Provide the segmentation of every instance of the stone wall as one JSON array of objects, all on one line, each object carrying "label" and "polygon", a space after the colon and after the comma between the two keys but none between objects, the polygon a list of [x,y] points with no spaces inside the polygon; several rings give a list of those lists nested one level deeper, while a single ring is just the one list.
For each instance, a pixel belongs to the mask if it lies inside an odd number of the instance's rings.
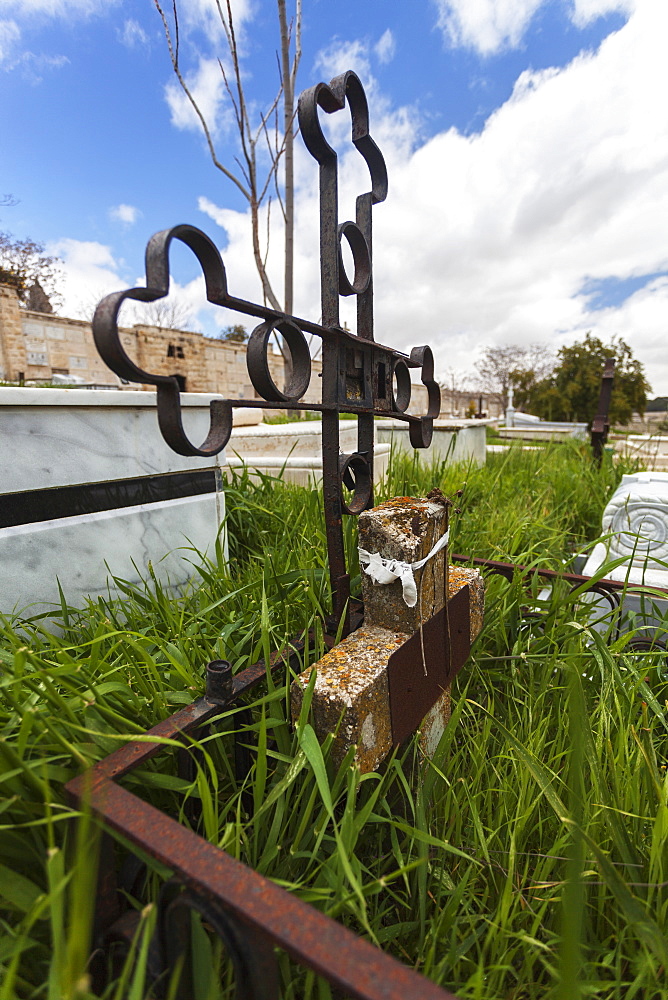
[{"label": "stone wall", "polygon": [[[137,384],[126,386],[103,363],[95,347],[90,323],[21,309],[15,289],[0,285],[0,379],[13,382],[25,381],[49,382],[55,374],[77,376],[90,385],[137,389]],[[198,333],[170,330],[143,325],[120,329],[122,343],[129,356],[143,369],[158,374],[176,374],[182,376],[186,391],[219,393],[228,398],[254,398],[256,394],[248,376],[245,345],[211,339]],[[321,361],[313,360],[310,386],[304,398],[308,402],[319,402],[321,397]],[[277,385],[283,386],[283,358],[270,352],[268,356],[270,372]],[[147,385],[140,388],[152,389]]]},{"label": "stone wall", "polygon": [[475,389],[465,390],[452,389],[441,385],[442,404],[441,409],[441,415],[445,417],[460,418],[465,418],[469,415],[471,403],[476,414],[480,406],[487,417],[497,419],[504,416],[504,408],[497,394],[479,391]]},{"label": "stone wall", "polygon": [[[90,322],[21,309],[15,288],[0,285],[0,381],[49,383],[54,375],[76,376],[88,385],[122,389],[153,389],[148,385],[123,385],[115,374],[106,367],[95,349]],[[198,333],[137,324],[132,327],[120,328],[121,341],[129,357],[141,368],[152,373],[180,375],[185,391],[217,393],[231,399],[257,398],[246,368],[246,345],[212,339]],[[470,400],[479,403],[479,394],[442,389],[442,415],[464,415]],[[408,412],[416,414],[425,414],[429,403],[426,388],[419,381],[413,383]],[[311,381],[303,401],[317,404],[321,399],[321,362],[313,359]],[[284,384],[282,355],[269,352],[268,359],[272,378],[280,388]],[[490,408],[491,398],[483,394],[483,406]]]}]

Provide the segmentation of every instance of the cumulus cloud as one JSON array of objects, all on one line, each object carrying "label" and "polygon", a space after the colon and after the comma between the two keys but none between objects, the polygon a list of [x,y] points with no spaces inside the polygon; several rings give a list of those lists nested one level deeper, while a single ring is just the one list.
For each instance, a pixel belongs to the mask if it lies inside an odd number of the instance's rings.
[{"label": "cumulus cloud", "polygon": [[95,305],[104,295],[123,287],[123,280],[120,276],[121,266],[115,259],[109,246],[93,241],[81,241],[67,238],[48,244],[48,253],[58,256],[62,262],[62,270],[63,278],[59,290],[63,297],[62,315],[91,319]]},{"label": "cumulus cloud", "polygon": [[[180,24],[187,30],[200,30],[212,40],[217,40],[225,35],[220,10],[226,15],[226,4],[221,4],[220,9],[216,0],[184,0],[179,5],[179,12]],[[247,21],[251,19],[253,12],[253,6],[251,0],[231,0],[232,20],[236,32],[242,29]]]},{"label": "cumulus cloud", "polygon": [[371,69],[368,46],[362,40],[344,41],[335,37],[328,46],[319,51],[316,56],[314,67],[315,73],[321,73],[324,79],[328,80],[350,69],[357,73],[366,82],[371,79]]},{"label": "cumulus cloud", "polygon": [[573,4],[571,18],[578,27],[582,27],[602,16],[613,13],[630,14],[636,7],[638,0],[573,0]]},{"label": "cumulus cloud", "polygon": [[[454,47],[464,47],[473,48],[483,55],[490,55],[501,50],[519,47],[536,12],[554,0],[434,0],[438,14],[437,25],[442,31],[447,42]],[[612,13],[631,13],[639,0],[561,0],[564,11],[577,27],[583,27],[601,16]]]},{"label": "cumulus cloud", "polygon": [[482,54],[487,55],[507,47],[513,48],[519,45],[532,18],[544,0],[435,0],[438,13],[438,25],[451,45],[474,48]]},{"label": "cumulus cloud", "polygon": [[[413,117],[396,108],[370,101],[372,134],[385,154],[389,170],[389,199],[374,209],[374,248],[376,339],[403,349],[418,343],[432,343],[440,368],[469,369],[479,348],[489,345],[542,342],[556,348],[580,338],[589,329],[608,340],[616,332],[627,340],[641,361],[656,392],[668,392],[668,360],[665,356],[665,335],[668,325],[668,250],[665,237],[668,200],[668,68],[663,41],[668,35],[668,5],[662,0],[643,0],[623,28],[607,37],[596,52],[583,53],[564,68],[521,74],[510,99],[489,118],[480,134],[464,135],[452,128],[421,143]],[[317,165],[301,150],[298,157],[295,312],[309,316],[319,315]],[[259,282],[254,272],[248,216],[201,200],[199,208],[224,229],[224,253],[233,293],[259,300]],[[353,217],[355,196],[369,187],[364,164],[350,145],[348,115],[328,116],[341,121],[340,220]],[[623,302],[599,310],[585,289],[612,277],[620,282],[633,277],[645,283]],[[269,268],[280,289],[281,238],[277,232],[270,247]],[[341,43],[320,58],[324,79],[340,68]],[[369,56],[362,46],[346,50],[361,62]],[[355,316],[342,302],[342,315],[354,329]]]},{"label": "cumulus cloud", "polygon": [[[522,74],[509,101],[494,113],[479,135],[466,137],[453,130],[435,137],[409,157],[391,180],[392,206],[379,208],[375,242],[376,260],[390,295],[378,297],[379,311],[389,325],[395,312],[414,328],[432,332],[440,346],[441,362],[457,354],[459,366],[466,367],[466,354],[477,343],[546,341],[557,347],[588,329],[624,333],[641,360],[653,337],[640,326],[639,302],[652,331],[668,324],[664,284],[655,281],[618,308],[594,311],[581,291],[588,279],[639,277],[668,270],[668,254],[663,233],[668,204],[668,108],[663,96],[668,90],[668,67],[662,41],[668,28],[668,8],[659,0],[646,0],[622,30],[607,37],[597,53],[581,55],[562,70]],[[402,274],[415,282],[410,319],[398,296]],[[648,375],[668,382],[668,363]],[[412,248],[407,270],[405,246]]]},{"label": "cumulus cloud", "polygon": [[396,51],[396,43],[392,32],[388,27],[382,35],[374,47],[375,54],[381,64],[388,64],[394,58]]},{"label": "cumulus cloud", "polygon": [[[200,58],[197,70],[186,78],[187,85],[211,132],[215,134],[219,131],[230,113],[224,104],[224,81],[216,58]],[[176,81],[170,81],[165,87],[165,95],[171,114],[171,123],[180,129],[201,129],[201,123],[187,96]]]},{"label": "cumulus cloud", "polygon": [[122,203],[117,206],[109,209],[109,215],[112,220],[120,222],[126,225],[133,225],[137,220],[141,214],[137,207],[127,204]]}]

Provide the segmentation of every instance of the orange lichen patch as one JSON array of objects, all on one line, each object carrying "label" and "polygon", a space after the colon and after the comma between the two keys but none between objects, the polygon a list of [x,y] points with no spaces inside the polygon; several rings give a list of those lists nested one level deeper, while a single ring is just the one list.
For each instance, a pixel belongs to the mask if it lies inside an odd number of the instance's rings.
[{"label": "orange lichen patch", "polygon": [[452,597],[464,586],[469,586],[470,600],[470,637],[472,643],[482,629],[484,617],[485,589],[484,579],[478,571],[469,567],[449,566],[448,571],[448,598]]},{"label": "orange lichen patch", "polygon": [[339,763],[351,745],[356,744],[356,761],[363,772],[374,770],[390,752],[392,745],[387,668],[389,657],[396,647],[407,640],[408,636],[372,626],[362,626],[322,657],[314,667],[305,671],[294,680],[291,689],[291,709],[293,720],[298,718],[301,708],[304,690],[309,681],[312,669],[317,671],[312,703],[312,708],[316,730],[321,736],[328,732],[336,733],[332,751],[335,762]]}]

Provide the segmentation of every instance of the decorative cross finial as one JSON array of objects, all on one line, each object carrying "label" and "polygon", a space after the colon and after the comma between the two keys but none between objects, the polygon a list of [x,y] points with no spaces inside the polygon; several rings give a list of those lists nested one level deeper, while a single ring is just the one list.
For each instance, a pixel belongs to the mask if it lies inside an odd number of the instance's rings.
[{"label": "decorative cross finial", "polygon": [[[350,71],[301,93],[297,110],[304,143],[320,165],[320,217],[321,323],[316,323],[231,296],[228,290],[225,268],[219,252],[209,237],[193,226],[181,225],[158,233],[149,240],[146,252],[146,286],[113,293],[99,303],[92,323],[95,342],[102,359],[120,378],[156,386],[159,425],[165,441],[179,454],[213,456],[225,447],[232,429],[232,407],[270,404],[274,407],[319,410],[322,414],[323,491],[334,614],[347,631],[350,590],[343,545],[342,515],[357,515],[373,505],[374,416],[391,416],[408,422],[412,447],[429,447],[434,421],[440,410],[440,390],[434,378],[432,352],[428,346],[415,348],[407,355],[374,342],[372,251],[372,207],[387,197],[387,174],[383,156],[370,135],[367,99],[359,77]],[[128,357],[119,338],[118,313],[125,299],[149,302],[165,297],[170,289],[169,251],[172,240],[182,241],[193,251],[203,269],[207,301],[263,320],[252,332],[247,348],[247,364],[250,380],[260,399],[212,400],[209,434],[199,446],[192,445],[182,425],[179,385],[175,376],[145,372]],[[330,115],[344,109],[347,102],[351,115],[353,144],[366,161],[371,176],[371,189],[357,197],[355,222],[338,222],[338,156],[323,136],[318,108]],[[317,335],[322,341],[322,399],[320,404],[301,402],[311,379],[311,358],[304,332]],[[291,378],[282,389],[273,382],[268,363],[269,341],[276,331],[283,337],[290,359]],[[344,412],[355,414],[358,420],[358,448],[352,455],[339,454],[339,415]],[[428,393],[428,412],[421,416],[407,414],[411,393],[410,368],[419,368]],[[357,333],[351,333],[340,326],[339,301],[340,296],[357,295]],[[354,272],[352,278],[346,273],[340,245],[345,238],[353,254]],[[354,491],[351,499],[345,500],[342,485]]]}]

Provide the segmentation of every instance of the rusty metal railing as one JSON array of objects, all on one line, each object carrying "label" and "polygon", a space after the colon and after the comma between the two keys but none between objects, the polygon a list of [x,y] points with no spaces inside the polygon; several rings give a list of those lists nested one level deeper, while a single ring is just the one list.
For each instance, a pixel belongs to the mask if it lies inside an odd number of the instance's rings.
[{"label": "rusty metal railing", "polygon": [[[158,900],[157,928],[151,948],[150,969],[156,981],[165,983],[187,952],[189,911],[198,912],[224,943],[235,970],[237,1000],[276,1000],[280,997],[276,948],[282,949],[292,960],[316,973],[341,992],[340,996],[363,1000],[458,1000],[454,995],[434,984],[240,862],[118,784],[119,780],[165,750],[165,740],[181,741],[190,734],[198,734],[266,677],[267,666],[261,661],[232,676],[229,664],[217,660],[207,666],[206,694],[147,732],[141,741],[130,742],[66,785],[68,800],[77,809],[85,804],[104,824],[105,829],[117,833],[125,842],[156,859],[173,873]],[[105,953],[115,942],[129,947],[141,918],[138,911],[123,907],[112,842],[107,835],[102,847],[98,885],[95,947]],[[290,652],[273,657],[268,669],[279,672],[295,665],[305,643],[292,643]],[[189,1000],[192,994],[186,968],[176,992],[169,994],[177,1000]],[[359,607],[353,613],[353,624],[359,624]],[[97,983],[104,983],[104,968]]]},{"label": "rusty metal railing", "polygon": [[[486,570],[495,575],[501,575],[510,582],[518,575],[523,577],[538,576],[547,581],[555,582],[562,581],[570,585],[571,593],[581,588],[585,591],[597,594],[607,601],[613,614],[617,614],[615,627],[610,636],[611,642],[620,635],[621,621],[618,613],[621,608],[621,597],[628,595],[664,595],[668,601],[668,589],[603,578],[597,579],[581,574],[473,557],[450,553],[451,562],[465,563]],[[650,640],[642,636],[635,636],[629,642],[626,648],[640,650],[649,649],[666,649],[665,641],[656,639]]]}]

